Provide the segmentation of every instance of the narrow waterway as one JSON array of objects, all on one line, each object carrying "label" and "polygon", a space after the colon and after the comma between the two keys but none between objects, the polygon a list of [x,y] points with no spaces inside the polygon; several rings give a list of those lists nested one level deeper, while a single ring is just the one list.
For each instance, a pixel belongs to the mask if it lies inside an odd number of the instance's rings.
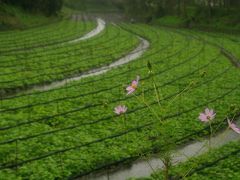
[{"label": "narrow waterway", "polygon": [[[141,159],[134,162],[133,162],[131,166],[121,167],[115,170],[116,171],[112,170],[111,172],[105,171],[97,173],[94,173],[78,179],[79,180],[126,180],[132,177],[147,177],[151,175],[155,170],[162,169],[164,166],[162,162],[157,155],[154,155],[153,157],[147,160],[141,160]],[[181,162],[186,162],[189,158],[200,155],[207,152],[209,150],[208,141],[206,138],[205,140],[201,141],[197,141],[193,143],[188,144],[180,148],[174,152],[172,154],[172,159],[173,165],[175,165]],[[240,135],[229,129],[225,130],[225,131],[220,133],[211,139],[211,148],[218,148],[232,141],[235,141],[240,140]],[[238,125],[240,124],[238,120]]]},{"label": "narrow waterway", "polygon": [[137,48],[132,51],[121,58],[115,61],[109,65],[103,66],[98,68],[92,69],[86,72],[80,74],[74,77],[65,79],[51,83],[46,85],[42,85],[36,86],[28,90],[23,91],[26,93],[30,93],[34,91],[46,91],[60,87],[65,85],[70,82],[75,81],[77,81],[87,77],[96,76],[107,72],[114,68],[116,68],[120,66],[128,63],[137,59],[142,56],[145,51],[149,48],[150,44],[148,41],[140,37],[139,36],[140,42],[140,43]]},{"label": "narrow waterway", "polygon": [[86,40],[98,35],[99,34],[105,29],[106,23],[105,21],[99,18],[97,18],[97,27],[88,33],[81,37],[70,41],[66,43],[76,43],[80,41]]}]

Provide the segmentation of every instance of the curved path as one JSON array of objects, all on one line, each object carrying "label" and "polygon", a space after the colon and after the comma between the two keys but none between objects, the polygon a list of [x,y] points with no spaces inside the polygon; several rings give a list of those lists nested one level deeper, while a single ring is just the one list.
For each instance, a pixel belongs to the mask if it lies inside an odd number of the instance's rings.
[{"label": "curved path", "polygon": [[[148,177],[154,172],[152,171],[163,169],[164,165],[162,161],[156,156],[154,158],[154,156],[147,160],[137,160],[130,165],[132,166],[121,167],[123,168],[116,169],[116,171],[108,172],[107,171],[98,173],[94,173],[78,179],[79,180],[125,180],[130,178],[133,177],[137,178]],[[208,139],[204,139],[203,141],[198,141],[188,144],[187,145],[176,150],[176,151],[172,153],[172,159],[173,165],[176,165],[182,162],[186,162],[189,158],[198,156],[207,152],[208,150]],[[223,132],[220,133],[211,139],[211,147],[213,148],[217,148],[222,146],[230,142],[240,140],[240,135],[236,133],[229,129],[228,129]]]},{"label": "curved path", "polygon": [[89,39],[97,35],[103,31],[105,29],[106,23],[105,21],[99,18],[97,18],[97,27],[88,33],[81,37],[74,40],[69,41],[68,43],[74,43],[85,40]]},{"label": "curved path", "polygon": [[114,62],[109,65],[100,67],[100,68],[93,69],[86,72],[82,73],[77,76],[70,78],[65,79],[60,81],[53,82],[47,85],[43,85],[35,86],[32,88],[24,91],[24,92],[29,93],[33,91],[46,91],[60,87],[65,85],[70,82],[75,81],[88,77],[95,76],[105,73],[114,68],[116,68],[120,66],[130,62],[142,56],[143,53],[150,47],[150,43],[146,40],[140,37],[137,37],[140,39],[140,43],[137,48],[132,51],[128,54]]}]

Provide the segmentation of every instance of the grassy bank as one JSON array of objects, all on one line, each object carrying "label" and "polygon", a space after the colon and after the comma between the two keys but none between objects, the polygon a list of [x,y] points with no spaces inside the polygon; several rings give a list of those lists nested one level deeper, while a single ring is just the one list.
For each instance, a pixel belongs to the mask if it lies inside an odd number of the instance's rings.
[{"label": "grassy bank", "polygon": [[19,7],[8,5],[1,3],[0,4],[0,30],[18,29],[22,29],[31,27],[35,27],[41,25],[50,23],[59,19],[59,17],[47,17],[39,13],[39,14],[28,13],[21,8]]},{"label": "grassy bank", "polygon": [[153,24],[157,25],[180,28],[179,27],[183,28],[187,28],[200,30],[207,31],[213,31],[238,34],[240,33],[240,25],[239,20],[240,22],[240,16],[238,12],[234,12],[234,10],[233,9],[231,14],[222,12],[223,10],[219,13],[211,17],[207,17],[206,15],[197,14],[194,12],[190,13],[192,12],[189,11],[186,16],[169,15],[154,19],[152,22]]}]

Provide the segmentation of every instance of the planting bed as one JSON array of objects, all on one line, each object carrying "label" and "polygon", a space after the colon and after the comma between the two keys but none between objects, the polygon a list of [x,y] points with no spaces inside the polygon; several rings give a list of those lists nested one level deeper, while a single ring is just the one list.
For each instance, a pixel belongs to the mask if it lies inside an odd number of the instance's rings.
[{"label": "planting bed", "polygon": [[[100,35],[88,41],[61,47],[43,49],[39,48],[28,54],[28,58],[21,58],[21,54],[17,56],[8,56],[0,62],[5,67],[1,73],[1,80],[0,85],[2,90],[18,88],[65,78],[91,68],[110,63],[129,52],[137,46],[139,41],[135,35],[143,37],[150,42],[150,48],[138,59],[100,76],[86,78],[79,81],[70,83],[65,86],[43,92],[22,93],[11,97],[2,97],[0,105],[0,179],[53,179],[76,178],[108,166],[134,159],[149,153],[168,150],[169,144],[182,145],[190,141],[208,134],[209,125],[201,123],[198,119],[199,112],[207,107],[212,108],[218,113],[212,125],[217,131],[226,126],[225,117],[235,114],[239,109],[240,93],[240,72],[226,57],[222,55],[219,48],[193,37],[191,32],[186,31],[182,32],[157,28],[141,24],[137,25],[122,24],[119,26],[108,25],[107,29]],[[138,74],[140,78],[139,86],[134,94],[126,95],[125,89]],[[126,105],[128,109],[125,115],[119,116],[114,114],[113,109],[118,105]],[[156,88],[160,94],[155,95]],[[25,64],[25,69],[20,68]],[[159,95],[159,101],[155,97]]]},{"label": "planting bed", "polygon": [[17,89],[26,89],[34,85],[52,82],[53,81],[59,80],[79,74],[93,68],[108,64],[121,57],[132,50],[137,46],[139,41],[136,36],[113,25],[109,25],[106,30],[97,36],[90,40],[74,43],[48,47],[41,47],[27,52],[23,52],[9,56],[2,56],[1,60],[0,87],[2,95],[10,93]]},{"label": "planting bed", "polygon": [[4,32],[0,33],[0,42],[1,40],[0,49],[0,53],[2,54],[9,55],[9,53],[14,54],[16,54],[16,52],[23,51],[27,51],[27,50],[39,47],[43,47],[47,45],[53,45],[57,43],[68,41],[78,38],[82,36],[93,29],[96,25],[96,23],[94,22],[89,22],[69,20],[64,20],[50,25],[42,26],[37,28],[33,28],[28,30],[20,31],[12,31]]}]

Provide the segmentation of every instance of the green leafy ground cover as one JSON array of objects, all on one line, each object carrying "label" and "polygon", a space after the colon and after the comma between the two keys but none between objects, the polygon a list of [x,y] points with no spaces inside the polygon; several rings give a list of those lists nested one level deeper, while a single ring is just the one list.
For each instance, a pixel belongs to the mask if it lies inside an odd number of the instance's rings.
[{"label": "green leafy ground cover", "polygon": [[152,23],[157,24],[164,26],[168,26],[179,27],[183,27],[185,24],[186,19],[185,21],[185,19],[177,16],[166,16],[162,17],[158,19],[154,20],[154,22]]},{"label": "green leafy ground cover", "polygon": [[[217,33],[203,31],[199,31],[191,30],[183,29],[185,30],[178,30],[176,31],[186,35],[190,35],[207,43],[211,43],[213,45],[224,48],[225,49],[231,53],[237,58],[240,59],[240,38],[239,36],[235,34]],[[168,28],[165,29],[168,30]]]},{"label": "green leafy ground cover", "polygon": [[159,18],[154,19],[152,23],[158,25],[174,27],[183,27],[195,29],[208,30],[231,33],[232,32],[239,33],[240,28],[239,21],[239,11],[237,7],[233,8],[218,8],[220,9],[215,8],[215,12],[211,15],[209,17],[209,10],[203,7],[202,8],[188,7],[185,15],[181,15],[181,16],[176,14],[166,15]]},{"label": "green leafy ground cover", "polygon": [[68,43],[48,47],[41,47],[26,51],[17,52],[7,56],[3,55],[1,59],[1,72],[0,74],[1,78],[0,82],[1,86],[2,94],[10,92],[17,88],[25,88],[36,84],[40,84],[57,80],[63,79],[67,77],[81,73],[93,68],[108,64],[114,61],[128,53],[138,46],[139,42],[138,38],[128,32],[123,30],[116,26],[108,25],[105,31],[90,40],[74,43]]},{"label": "green leafy ground cover", "polygon": [[[145,25],[128,25],[122,24],[123,28],[147,38],[151,43],[150,49],[140,58],[128,64],[97,77],[86,78],[63,87],[45,92],[35,92],[10,98],[2,98],[0,106],[0,145],[1,149],[0,164],[0,177],[12,179],[54,179],[79,176],[112,163],[147,153],[154,150],[163,151],[167,149],[169,143],[182,144],[208,134],[208,126],[201,123],[197,118],[199,113],[206,107],[214,108],[218,114],[215,123],[224,126],[223,119],[232,112],[233,106],[236,110],[240,99],[239,82],[239,70],[232,66],[228,59],[221,55],[219,49],[188,36],[164,29],[160,29]],[[126,96],[125,88],[138,74],[141,78],[140,85],[135,95]],[[120,104],[125,104],[128,108],[125,122],[123,117],[114,115],[113,108]],[[160,106],[155,98],[152,77],[160,91]],[[154,75],[150,75],[147,66],[147,62],[151,62]],[[148,105],[152,107],[153,113],[148,109]],[[141,100],[144,94],[144,104]],[[129,41],[125,41],[124,45],[127,45]]]},{"label": "green leafy ground cover", "polygon": [[191,31],[189,32],[200,37],[204,40],[208,41],[224,48],[228,51],[232,53],[233,55],[239,59],[240,59],[240,40],[239,36],[235,35],[231,35],[222,33],[212,33],[208,32],[208,33],[193,31]]},{"label": "green leafy ground cover", "polygon": [[[191,180],[210,179],[239,179],[240,175],[239,171],[240,163],[240,152],[239,148],[240,142],[233,142],[226,145],[222,147],[217,149],[213,149],[212,151],[195,158],[192,158],[186,162],[178,165],[174,167],[170,168],[170,176],[174,179],[182,179],[182,178]],[[159,180],[163,179],[163,172],[159,172],[153,173],[151,177],[147,178],[139,178],[139,180]]]},{"label": "green leafy ground cover", "polygon": [[92,22],[77,21],[71,20],[64,20],[59,22],[48,25],[38,27],[19,31],[20,30],[15,30],[3,32],[0,33],[0,41],[1,39],[0,50],[1,54],[6,54],[11,53],[17,50],[27,50],[35,47],[35,48],[40,46],[51,45],[58,43],[72,40],[78,38],[82,36],[96,27],[96,23]]},{"label": "green leafy ground cover", "polygon": [[32,27],[50,23],[60,20],[60,18],[58,17],[47,17],[42,14],[38,13],[38,14],[29,13],[25,11],[19,7],[15,7],[10,5],[5,4],[1,2],[0,3],[0,30],[4,30],[17,28],[20,29]]},{"label": "green leafy ground cover", "polygon": [[72,9],[73,10],[77,10],[83,12],[105,12],[103,13],[112,12],[118,12],[119,10],[112,2],[107,0],[108,1],[96,0],[85,1],[71,0],[65,0],[64,3],[65,6]]},{"label": "green leafy ground cover", "polygon": [[220,48],[222,48],[226,50],[226,51],[230,53],[240,62],[240,39],[238,35],[222,33],[217,33],[202,31],[186,30],[186,29],[184,30],[178,30],[176,31],[186,35],[190,35],[193,37],[203,41],[204,42],[209,43]]}]

